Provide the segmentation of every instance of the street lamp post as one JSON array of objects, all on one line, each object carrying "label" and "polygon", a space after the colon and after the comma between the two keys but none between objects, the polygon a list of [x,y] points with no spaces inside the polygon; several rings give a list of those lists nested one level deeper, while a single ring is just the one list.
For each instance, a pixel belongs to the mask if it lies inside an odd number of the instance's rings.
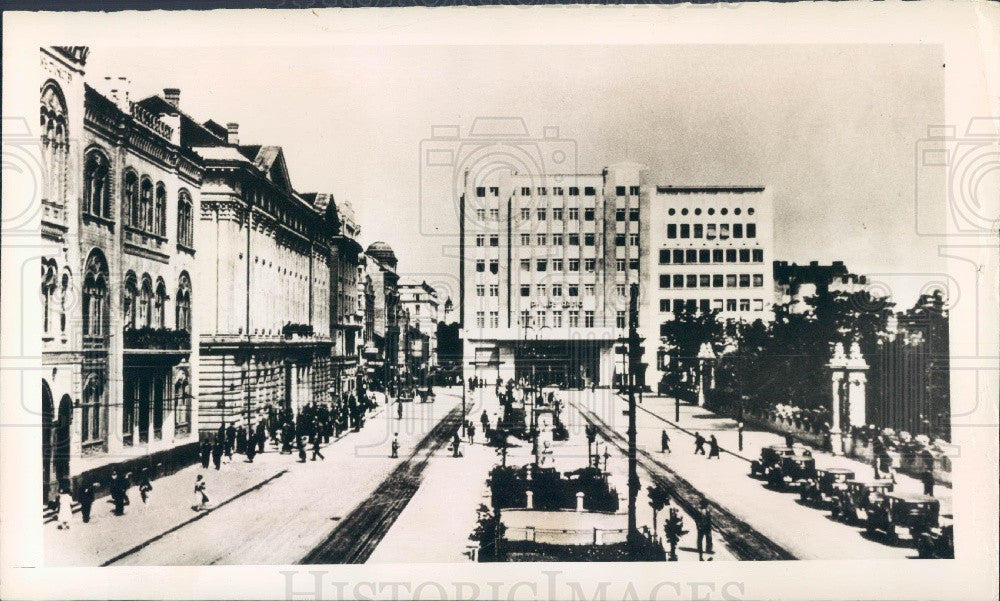
[{"label": "street lamp post", "polygon": [[628,485],[629,492],[628,501],[628,531],[627,538],[630,556],[634,560],[638,560],[638,535],[636,517],[636,502],[638,494],[639,482],[637,473],[636,432],[636,404],[635,391],[637,380],[637,371],[639,364],[641,339],[638,334],[638,303],[639,289],[638,284],[633,283],[630,288],[628,350],[629,354],[629,366],[627,379],[628,395]]}]

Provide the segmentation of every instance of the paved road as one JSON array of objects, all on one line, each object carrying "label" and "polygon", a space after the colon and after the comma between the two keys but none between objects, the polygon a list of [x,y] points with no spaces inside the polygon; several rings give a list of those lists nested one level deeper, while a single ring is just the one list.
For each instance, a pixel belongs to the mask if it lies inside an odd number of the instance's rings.
[{"label": "paved road", "polygon": [[[288,457],[288,472],[256,490],[165,536],[118,560],[114,565],[290,564],[300,562],[331,537],[342,520],[358,520],[358,508],[386,492],[386,480],[395,477],[401,482],[418,475],[412,471],[446,428],[442,423],[454,423],[460,411],[461,396],[458,390],[439,390],[436,403],[406,403],[404,418],[397,421],[394,407],[370,420],[365,428],[324,451],[325,460],[300,464]],[[401,445],[400,458],[390,458],[389,447],[393,432],[398,432]],[[371,546],[385,529],[369,528]],[[411,480],[406,486],[420,485],[418,481]],[[399,512],[387,507],[387,515]],[[190,503],[186,495],[179,503]],[[362,549],[354,558],[366,555]],[[345,561],[352,560],[349,553],[344,555]]]}]

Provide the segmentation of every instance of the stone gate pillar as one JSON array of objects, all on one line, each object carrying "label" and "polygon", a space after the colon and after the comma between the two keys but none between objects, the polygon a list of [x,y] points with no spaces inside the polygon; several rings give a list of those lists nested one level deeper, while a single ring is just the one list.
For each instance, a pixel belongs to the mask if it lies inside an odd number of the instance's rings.
[{"label": "stone gate pillar", "polygon": [[846,363],[847,387],[848,418],[851,426],[863,426],[867,423],[866,414],[866,371],[870,368],[861,354],[859,343],[855,341],[851,346],[848,358]]},{"label": "stone gate pillar", "polygon": [[827,366],[831,369],[831,424],[829,432],[832,455],[843,455],[843,441],[841,435],[841,408],[844,378],[847,361],[842,342],[835,345],[833,354]]}]

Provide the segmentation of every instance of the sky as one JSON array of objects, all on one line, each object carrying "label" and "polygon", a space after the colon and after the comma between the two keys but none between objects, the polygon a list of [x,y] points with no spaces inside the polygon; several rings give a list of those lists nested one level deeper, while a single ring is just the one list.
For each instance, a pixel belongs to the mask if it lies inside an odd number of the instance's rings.
[{"label": "sky", "polygon": [[[133,99],[160,92],[167,87],[181,88],[181,109],[198,119],[240,123],[240,143],[282,145],[294,188],[301,192],[322,191],[351,202],[361,225],[363,245],[381,239],[396,249],[402,274],[457,292],[458,218],[450,168],[426,164],[426,148],[454,148],[463,153],[462,141],[476,117],[513,117],[522,119],[528,135],[511,143],[540,158],[547,172],[599,173],[603,166],[629,160],[649,166],[653,183],[668,185],[764,185],[773,189],[775,204],[775,259],[798,262],[843,260],[854,273],[869,274],[892,292],[899,306],[909,306],[928,281],[940,281],[944,266],[937,252],[938,241],[915,232],[914,150],[929,126],[944,122],[943,60],[937,46],[888,45],[667,45],[659,46],[366,46],[190,48],[92,48],[87,78],[94,83],[107,74],[131,78]],[[460,139],[432,139],[435,126],[460,126]],[[940,198],[921,197],[921,203],[944,211],[943,188]],[[552,159],[554,150],[563,150],[566,158],[558,166]]]}]

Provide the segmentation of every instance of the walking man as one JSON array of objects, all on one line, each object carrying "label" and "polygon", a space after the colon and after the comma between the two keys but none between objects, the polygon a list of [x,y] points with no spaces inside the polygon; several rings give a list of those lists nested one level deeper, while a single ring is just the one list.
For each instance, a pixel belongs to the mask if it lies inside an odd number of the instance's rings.
[{"label": "walking man", "polygon": [[397,419],[401,421],[403,414],[403,406],[402,402],[397,400]]},{"label": "walking man", "polygon": [[147,469],[143,468],[140,475],[139,490],[141,498],[144,505],[149,501],[149,494],[153,488],[149,478]]},{"label": "walking man", "polygon": [[325,460],[325,458],[320,451],[321,436],[317,435],[313,438],[312,449],[312,456],[311,460],[315,461],[316,457],[319,456],[321,460]]},{"label": "walking man", "polygon": [[935,481],[933,474],[933,472],[929,468],[921,473],[921,481],[923,485],[923,494],[929,496],[933,496]]},{"label": "walking man", "polygon": [[661,433],[661,452],[669,453],[670,449],[669,445],[670,439],[665,429]]},{"label": "walking man", "polygon": [[714,457],[718,459],[720,458],[720,450],[716,436],[712,434],[709,441],[710,448],[709,452],[708,459],[710,459]]},{"label": "walking man", "polygon": [[306,457],[305,444],[303,439],[300,434],[297,438],[297,447],[299,459],[299,462],[304,463],[306,462]]},{"label": "walking man", "polygon": [[700,454],[704,455],[705,453],[704,446],[705,440],[699,432],[695,432],[695,449],[694,454]]},{"label": "walking man", "polygon": [[460,440],[457,428],[453,434],[452,443],[453,458],[454,456],[456,458],[461,456],[460,453]]},{"label": "walking man", "polygon": [[208,438],[201,441],[199,450],[200,454],[201,464],[204,469],[207,469],[211,460],[212,446]]},{"label": "walking man", "polygon": [[703,562],[703,553],[713,554],[712,533],[712,517],[710,508],[706,500],[702,500],[700,504],[700,509],[697,518],[698,522],[697,527],[697,548],[699,555],[699,560]]},{"label": "walking man", "polygon": [[467,428],[467,432],[470,445],[474,443],[474,438],[476,429],[473,422],[469,421]]},{"label": "walking man", "polygon": [[742,452],[743,450],[743,440],[744,424],[741,420],[738,424],[738,450]]},{"label": "walking man", "polygon": [[400,445],[398,439],[398,433],[396,433],[391,443],[391,458],[398,458],[398,452]]},{"label": "walking man", "polygon": [[85,523],[89,523],[91,510],[95,495],[93,484],[85,484],[78,492],[78,501],[81,506],[81,511],[82,521]]},{"label": "walking man", "polygon": [[256,441],[257,434],[252,431],[245,448],[245,452],[247,459],[248,463],[253,463],[254,458],[257,452],[257,439]]},{"label": "walking man", "polygon": [[212,458],[215,469],[219,470],[221,466],[221,462],[224,451],[224,442],[218,435],[212,449]]}]

